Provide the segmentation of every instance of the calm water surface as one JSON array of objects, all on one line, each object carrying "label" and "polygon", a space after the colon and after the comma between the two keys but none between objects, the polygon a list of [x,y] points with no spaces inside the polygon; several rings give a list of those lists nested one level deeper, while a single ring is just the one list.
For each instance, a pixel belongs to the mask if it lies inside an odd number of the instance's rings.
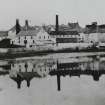
[{"label": "calm water surface", "polygon": [[53,57],[52,55],[50,56],[35,57],[21,58],[6,60],[1,60],[0,63],[0,105],[105,105],[105,57],[96,56],[86,57],[87,56],[81,57],[70,57],[66,55],[65,57],[58,55],[60,57]]}]

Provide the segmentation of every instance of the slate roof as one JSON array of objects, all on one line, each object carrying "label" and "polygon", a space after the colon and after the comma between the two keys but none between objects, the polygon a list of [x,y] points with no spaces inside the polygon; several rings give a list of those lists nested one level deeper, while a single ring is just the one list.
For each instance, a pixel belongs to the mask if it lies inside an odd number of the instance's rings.
[{"label": "slate roof", "polygon": [[37,30],[26,30],[28,31],[23,30],[21,31],[16,35],[19,36],[36,36],[39,31]]},{"label": "slate roof", "polygon": [[[21,30],[21,31],[32,30],[37,30],[35,29],[40,27],[36,26],[28,26],[28,28],[25,24],[25,26],[20,26]],[[9,31],[16,31],[16,25],[12,27]]]},{"label": "slate roof", "polygon": [[79,23],[77,22],[75,23],[68,23],[68,26],[71,28],[78,28],[76,27],[80,28]]},{"label": "slate roof", "polygon": [[26,30],[31,30],[29,31],[33,30],[36,30],[36,27],[32,26],[23,26],[21,30],[25,31]]},{"label": "slate roof", "polygon": [[41,32],[39,31],[43,28],[41,27],[36,27],[38,28],[33,28],[25,30],[27,29],[25,29],[21,30],[17,35],[18,36],[36,36],[38,32]]},{"label": "slate roof", "polygon": [[7,37],[8,35],[8,31],[0,31],[0,37]]},{"label": "slate roof", "polygon": [[105,29],[105,24],[101,24],[103,25],[98,25],[99,28],[104,29]]},{"label": "slate roof", "polygon": [[[14,25],[11,29],[7,30],[10,31],[15,32],[16,30],[16,25]],[[21,31],[23,27],[21,25],[20,27]]]},{"label": "slate roof", "polygon": [[57,31],[52,31],[48,34],[53,35],[78,35],[80,34],[76,31],[61,31],[55,32]]},{"label": "slate roof", "polygon": [[105,24],[99,25],[91,24],[93,25],[86,25],[85,32],[83,32],[87,34],[94,33],[105,33]]}]

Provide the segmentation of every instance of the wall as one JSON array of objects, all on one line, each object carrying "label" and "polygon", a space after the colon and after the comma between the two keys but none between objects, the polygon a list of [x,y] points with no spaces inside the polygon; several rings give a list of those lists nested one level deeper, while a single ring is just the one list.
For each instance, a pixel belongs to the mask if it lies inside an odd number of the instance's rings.
[{"label": "wall", "polygon": [[19,36],[18,35],[16,36],[15,34],[13,38],[11,34],[11,40],[12,38],[11,43],[12,44],[13,42],[13,44],[25,46],[24,40],[28,40],[27,41],[26,47],[31,47],[37,45],[51,44],[56,43],[56,42],[55,38],[52,38],[48,33],[43,30],[41,30],[36,34],[38,35],[34,35],[30,36],[32,35],[23,36]]}]

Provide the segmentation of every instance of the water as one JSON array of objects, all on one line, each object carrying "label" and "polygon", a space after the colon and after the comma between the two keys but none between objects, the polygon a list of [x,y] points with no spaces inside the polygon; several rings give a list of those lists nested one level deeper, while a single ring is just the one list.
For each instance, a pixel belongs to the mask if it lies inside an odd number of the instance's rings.
[{"label": "water", "polygon": [[64,54],[56,54],[56,58],[55,55],[50,55],[38,57],[17,58],[15,59],[5,60],[1,60],[0,63],[0,105],[105,105],[105,57],[97,56],[91,56],[89,57],[85,56],[73,57],[68,54],[67,53],[66,56],[61,56],[66,54]]}]

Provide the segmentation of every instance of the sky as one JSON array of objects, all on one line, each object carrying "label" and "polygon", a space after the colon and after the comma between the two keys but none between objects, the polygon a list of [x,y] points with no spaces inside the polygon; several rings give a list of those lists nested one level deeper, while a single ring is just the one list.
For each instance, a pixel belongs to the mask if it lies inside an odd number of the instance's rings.
[{"label": "sky", "polygon": [[14,26],[16,19],[18,18],[21,25],[24,25],[24,21],[27,19],[29,20],[29,24],[32,25],[52,24],[55,24],[55,15],[58,14],[59,16],[59,24],[66,24],[69,22],[77,22],[77,20],[82,27],[83,27],[87,24],[91,24],[91,22],[96,21],[100,24],[105,23],[105,11],[104,13],[105,7],[105,0],[0,0],[0,30],[6,30]]}]

